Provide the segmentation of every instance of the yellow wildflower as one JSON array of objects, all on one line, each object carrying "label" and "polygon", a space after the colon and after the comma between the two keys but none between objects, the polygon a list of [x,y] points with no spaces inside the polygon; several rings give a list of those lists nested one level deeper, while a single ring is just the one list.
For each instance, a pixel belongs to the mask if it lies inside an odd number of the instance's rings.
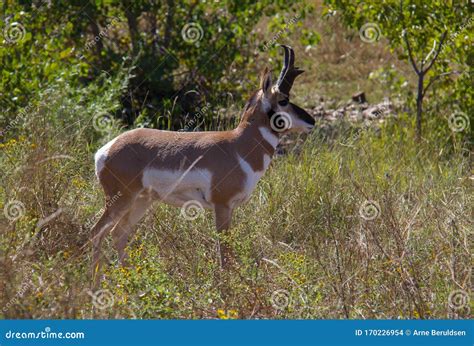
[{"label": "yellow wildflower", "polygon": [[227,318],[228,320],[227,313],[226,315],[225,310],[221,309],[218,309],[217,312],[218,318],[226,320]]},{"label": "yellow wildflower", "polygon": [[238,311],[233,309],[227,310],[222,309],[218,309],[217,312],[218,318],[221,319],[225,320],[232,319],[237,319],[238,317]]}]

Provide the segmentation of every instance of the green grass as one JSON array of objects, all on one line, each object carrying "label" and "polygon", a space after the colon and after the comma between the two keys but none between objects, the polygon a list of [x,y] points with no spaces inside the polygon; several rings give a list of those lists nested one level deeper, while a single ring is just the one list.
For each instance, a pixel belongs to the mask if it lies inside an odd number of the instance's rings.
[{"label": "green grass", "polygon": [[[31,128],[30,136],[3,144],[4,164],[14,166],[16,160],[23,162],[19,169],[9,171],[2,188],[1,207],[11,200],[22,201],[24,214],[16,221],[2,219],[1,251],[3,292],[0,305],[7,308],[0,314],[6,318],[251,318],[448,318],[469,316],[468,308],[454,310],[448,306],[448,296],[454,290],[460,289],[468,292],[470,275],[469,216],[472,211],[472,193],[468,158],[459,145],[446,144],[445,149],[430,138],[419,144],[413,143],[412,122],[403,117],[389,121],[380,129],[364,129],[356,137],[342,124],[338,124],[340,136],[328,141],[318,129],[287,156],[277,157],[255,191],[249,203],[235,212],[233,229],[221,239],[230,243],[233,253],[232,267],[224,272],[219,269],[215,249],[217,237],[211,212],[206,212],[193,222],[183,219],[178,208],[158,205],[146,215],[129,247],[132,265],[130,269],[120,268],[109,240],[105,244],[105,254],[110,263],[106,265],[102,287],[105,296],[97,300],[107,308],[94,308],[89,277],[90,253],[88,225],[102,205],[103,198],[93,173],[92,154],[96,148],[86,146],[80,131],[75,136],[47,141],[49,127]],[[361,217],[361,206],[367,201],[374,201],[380,210],[372,221]],[[63,212],[40,229],[36,227],[38,221],[59,209]],[[73,158],[39,161],[59,153]],[[114,301],[112,307],[106,304],[111,295]]]}]

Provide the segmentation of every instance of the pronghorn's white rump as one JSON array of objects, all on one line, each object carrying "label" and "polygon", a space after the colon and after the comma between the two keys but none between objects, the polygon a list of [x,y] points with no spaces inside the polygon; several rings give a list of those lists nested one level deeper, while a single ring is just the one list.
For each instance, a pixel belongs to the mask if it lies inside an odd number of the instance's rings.
[{"label": "pronghorn's white rump", "polygon": [[113,144],[115,142],[116,138],[114,138],[103,146],[96,152],[95,157],[95,168],[96,176],[99,177],[100,170],[101,172],[104,167],[105,163],[105,162],[108,156],[108,152],[110,148]]},{"label": "pronghorn's white rump", "polygon": [[[266,69],[261,80],[260,89],[252,95],[245,107],[239,126],[231,131],[192,132],[175,132],[141,128],[125,132],[99,149],[95,156],[96,173],[108,201],[120,192],[120,198],[104,208],[104,213],[92,229],[93,257],[93,273],[96,285],[99,271],[101,243],[105,235],[111,232],[122,264],[127,260],[125,250],[128,239],[148,208],[156,201],[183,207],[191,202],[214,211],[216,227],[219,232],[230,228],[233,210],[249,199],[258,182],[268,168],[282,134],[291,131],[309,132],[314,126],[314,120],[306,111],[289,101],[290,90],[295,79],[302,71],[294,66],[294,51],[289,47],[283,46],[285,53],[284,65],[277,81],[273,86],[270,72]],[[220,252],[220,264],[225,264],[225,256]]]}]

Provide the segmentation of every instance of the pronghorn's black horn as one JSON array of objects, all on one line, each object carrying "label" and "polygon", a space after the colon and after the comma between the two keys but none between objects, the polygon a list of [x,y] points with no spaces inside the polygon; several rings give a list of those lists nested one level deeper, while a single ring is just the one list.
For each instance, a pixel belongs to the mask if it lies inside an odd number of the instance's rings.
[{"label": "pronghorn's black horn", "polygon": [[285,45],[281,45],[284,49],[284,64],[281,72],[276,84],[280,92],[289,96],[290,91],[292,87],[294,81],[297,76],[304,72],[304,71],[294,66],[294,61],[295,57],[294,50],[289,46]]}]

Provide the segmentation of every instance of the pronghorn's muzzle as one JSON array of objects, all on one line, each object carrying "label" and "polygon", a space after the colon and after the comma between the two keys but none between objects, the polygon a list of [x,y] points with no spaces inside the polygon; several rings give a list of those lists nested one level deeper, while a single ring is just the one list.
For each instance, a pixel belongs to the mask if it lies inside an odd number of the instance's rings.
[{"label": "pronghorn's muzzle", "polygon": [[314,128],[315,122],[314,118],[307,112],[303,109],[295,104],[290,102],[290,104],[293,108],[294,112],[299,119],[307,125],[305,129],[308,132],[312,130]]}]

